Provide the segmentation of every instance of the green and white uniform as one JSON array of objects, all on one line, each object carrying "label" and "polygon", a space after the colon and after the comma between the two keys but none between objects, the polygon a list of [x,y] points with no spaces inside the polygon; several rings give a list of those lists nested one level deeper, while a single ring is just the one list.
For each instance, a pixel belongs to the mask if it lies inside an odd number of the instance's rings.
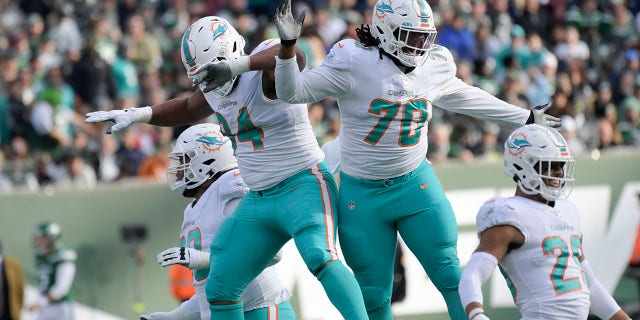
[{"label": "green and white uniform", "polygon": [[58,248],[52,253],[46,256],[36,255],[36,269],[39,280],[39,289],[42,296],[47,295],[51,297],[52,301],[40,309],[37,318],[39,320],[66,320],[73,319],[73,307],[71,291],[76,269],[75,263],[77,256],[75,251],[64,248]]}]

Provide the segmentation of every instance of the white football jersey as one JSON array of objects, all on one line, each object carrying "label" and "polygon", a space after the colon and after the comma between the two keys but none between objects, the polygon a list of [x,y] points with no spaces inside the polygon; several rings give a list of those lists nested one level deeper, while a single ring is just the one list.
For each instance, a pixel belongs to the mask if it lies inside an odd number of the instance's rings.
[{"label": "white football jersey", "polygon": [[499,263],[500,269],[506,280],[518,309],[524,319],[550,319],[583,320],[588,318],[590,303],[590,293],[580,259],[583,255],[581,240],[582,235],[580,227],[578,211],[574,204],[566,200],[556,200],[554,207],[522,197],[515,196],[507,198],[495,198],[488,201],[480,208],[476,218],[478,236],[485,230],[494,226],[507,225],[515,227],[524,235],[525,241],[521,247],[509,250]]},{"label": "white football jersey", "polygon": [[367,179],[384,179],[399,176],[415,169],[426,157],[428,145],[427,136],[427,126],[432,114],[432,104],[451,111],[513,126],[524,125],[531,111],[501,101],[483,90],[466,84],[456,77],[456,66],[449,50],[437,45],[429,53],[429,58],[424,65],[407,74],[403,73],[388,56],[382,55],[377,47],[367,47],[352,39],[346,39],[335,44],[321,66],[296,75],[285,68],[276,68],[276,79],[287,78],[287,82],[277,84],[279,95],[293,102],[308,102],[317,101],[327,96],[336,96],[340,110],[342,122],[341,131],[342,155],[341,170],[351,176]]},{"label": "white football jersey", "polygon": [[[181,245],[210,253],[210,244],[218,229],[224,220],[234,212],[241,199],[249,190],[242,178],[239,171],[235,169],[224,174],[206,190],[197,202],[190,203],[185,209],[183,222],[180,234]],[[270,266],[258,275],[248,286],[241,296],[245,311],[273,305],[286,301],[290,296],[289,291],[285,288],[278,275],[274,266]],[[200,303],[201,312],[209,313],[205,290],[206,279],[209,273],[208,269],[193,270],[193,281],[197,294],[205,300]]]},{"label": "white football jersey", "polygon": [[[221,99],[210,93],[205,93],[205,97],[217,116],[223,134],[230,137],[233,143],[240,170],[245,181],[252,190],[264,190],[274,186],[283,180],[300,171],[311,167],[324,159],[324,155],[319,147],[310,123],[306,104],[291,104],[267,98],[262,91],[262,71],[251,71],[238,77],[236,86],[229,95]],[[276,39],[269,39],[260,44],[253,52],[259,52],[280,42]]]}]

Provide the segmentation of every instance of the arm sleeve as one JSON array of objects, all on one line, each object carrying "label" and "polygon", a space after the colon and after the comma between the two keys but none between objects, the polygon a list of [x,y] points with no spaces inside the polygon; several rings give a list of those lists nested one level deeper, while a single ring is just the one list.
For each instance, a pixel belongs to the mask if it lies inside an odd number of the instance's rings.
[{"label": "arm sleeve", "polygon": [[618,312],[621,308],[616,302],[611,295],[602,285],[595,276],[595,275],[588,262],[585,258],[581,263],[583,269],[585,273],[589,285],[591,306],[590,309],[595,315],[602,319],[610,319],[614,314]]},{"label": "arm sleeve", "polygon": [[193,249],[189,248],[190,250],[190,258],[189,267],[194,270],[198,270],[205,269],[210,267],[210,252],[207,252]]},{"label": "arm sleeve", "polygon": [[286,59],[281,59],[276,56],[275,80],[276,84],[276,91],[278,98],[289,103],[309,103],[318,101],[326,97],[333,96],[341,96],[347,93],[351,86],[351,78],[348,70],[333,68],[324,64],[319,67],[305,71],[301,73],[298,68],[296,58]]},{"label": "arm sleeve", "polygon": [[50,289],[49,288],[48,294],[52,299],[53,301],[57,301],[63,298],[69,291],[73,282],[75,274],[76,267],[74,262],[66,261],[68,262],[62,262],[58,267],[56,271],[56,281]]},{"label": "arm sleeve", "polygon": [[440,90],[438,98],[433,101],[434,105],[454,112],[467,115],[484,120],[492,121],[496,123],[516,127],[524,125],[529,117],[531,112],[526,109],[510,104],[495,97],[482,89],[468,85],[456,77],[452,77],[440,85]]},{"label": "arm sleeve", "polygon": [[464,308],[473,302],[483,303],[483,297],[481,288],[483,283],[489,278],[498,263],[496,257],[485,252],[478,251],[473,253],[470,259],[464,269],[461,278],[458,290],[463,308]]}]

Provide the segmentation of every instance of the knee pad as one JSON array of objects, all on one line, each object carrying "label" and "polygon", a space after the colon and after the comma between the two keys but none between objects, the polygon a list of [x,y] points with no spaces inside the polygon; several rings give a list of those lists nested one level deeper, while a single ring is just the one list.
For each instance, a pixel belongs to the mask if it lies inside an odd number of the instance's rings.
[{"label": "knee pad", "polygon": [[456,261],[446,265],[444,265],[430,278],[436,288],[441,292],[456,291],[458,287],[462,273],[462,269],[459,264],[457,260]]},{"label": "knee pad", "polygon": [[207,279],[205,288],[207,300],[210,304],[217,301],[239,301],[242,292],[236,292],[239,291],[234,288],[230,288],[221,283],[214,281],[213,282],[211,277]]},{"label": "knee pad", "polygon": [[362,287],[361,289],[363,296],[366,308],[368,313],[374,312],[376,310],[385,307],[390,307],[391,299],[391,291],[387,292],[381,288],[375,287]]},{"label": "knee pad", "polygon": [[333,261],[330,255],[325,249],[317,247],[313,247],[305,250],[306,251],[300,253],[308,269],[312,274],[317,275],[323,268],[327,262]]}]

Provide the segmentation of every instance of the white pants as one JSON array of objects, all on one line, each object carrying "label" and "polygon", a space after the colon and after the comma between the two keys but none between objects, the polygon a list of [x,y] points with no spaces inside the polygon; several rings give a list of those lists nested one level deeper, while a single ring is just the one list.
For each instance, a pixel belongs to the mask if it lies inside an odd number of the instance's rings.
[{"label": "white pants", "polygon": [[73,306],[73,302],[61,302],[59,303],[53,303],[41,308],[39,311],[36,320],[74,320]]}]

